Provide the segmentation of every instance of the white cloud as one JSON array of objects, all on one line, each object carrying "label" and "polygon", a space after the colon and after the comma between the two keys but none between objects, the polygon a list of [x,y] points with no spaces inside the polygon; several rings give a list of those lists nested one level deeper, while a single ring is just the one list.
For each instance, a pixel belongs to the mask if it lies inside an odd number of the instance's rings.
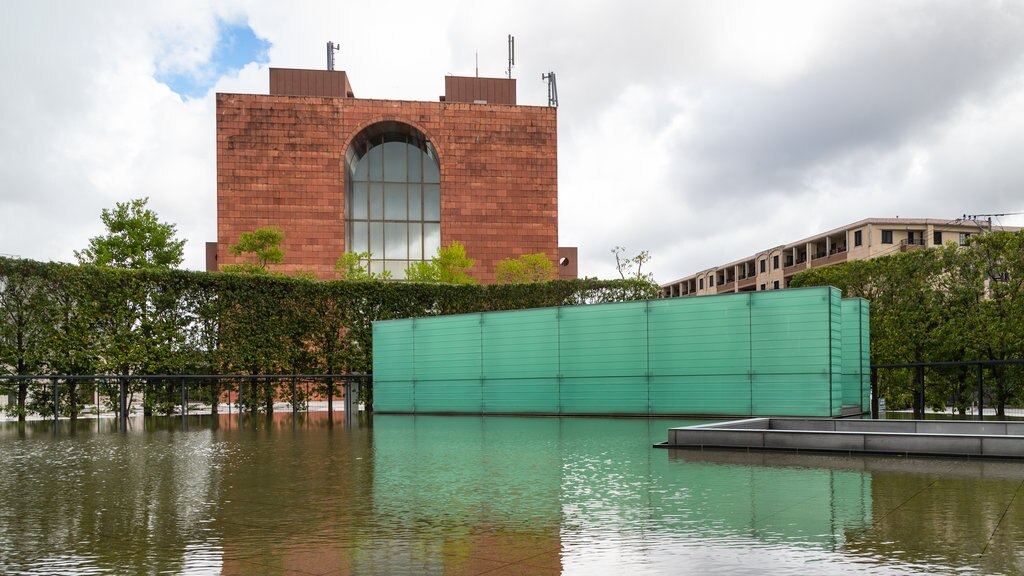
[{"label": "white cloud", "polygon": [[217,22],[244,22],[270,43],[270,66],[323,67],[326,40],[340,42],[339,68],[347,70],[359,97],[436,100],[446,73],[472,74],[477,52],[483,76],[504,74],[506,33],[516,35],[520,103],[542,105],[547,101],[540,73],[555,70],[559,80],[560,235],[563,243],[580,246],[582,275],[613,276],[612,245],[651,250],[656,278],[664,281],[867,216],[956,217],[963,213],[1024,211],[1024,174],[1018,167],[1024,135],[1024,6],[1018,3],[925,1],[882,3],[828,1],[744,2],[740,1],[564,2],[555,4],[530,0],[498,6],[479,2],[288,3],[231,1],[66,3],[19,0],[7,3],[0,27],[0,65],[6,81],[0,99],[5,114],[0,129],[0,251],[34,258],[67,260],[100,230],[99,211],[127,198],[149,195],[153,207],[188,239],[186,266],[203,268],[203,242],[215,239],[215,157],[213,92],[267,92],[267,66],[252,65],[219,81],[206,96],[186,101],[153,78],[164,71],[202,72],[216,41]]}]

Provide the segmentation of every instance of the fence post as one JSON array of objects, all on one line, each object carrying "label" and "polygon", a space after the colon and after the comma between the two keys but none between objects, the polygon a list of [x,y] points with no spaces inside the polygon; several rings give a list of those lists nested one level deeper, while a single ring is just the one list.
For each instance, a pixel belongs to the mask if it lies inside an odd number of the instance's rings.
[{"label": "fence post", "polygon": [[333,411],[333,400],[334,388],[333,377],[328,377],[326,382],[327,396],[327,405],[328,415],[329,420]]},{"label": "fence post", "polygon": [[918,366],[916,369],[917,380],[919,388],[918,394],[920,399],[919,404],[919,419],[925,419],[925,407],[926,403],[925,396],[925,370],[924,366]]},{"label": "fence post", "polygon": [[983,367],[981,363],[977,363],[977,375],[978,397],[978,420],[984,420],[984,402],[983,397],[984,393],[983,380]]},{"label": "fence post", "polygon": [[293,423],[297,415],[297,386],[296,377],[293,375],[291,378],[292,403]]},{"label": "fence post", "polygon": [[179,383],[181,394],[181,418],[183,427],[185,426],[187,413],[187,390],[184,376],[179,376]]},{"label": "fence post", "polygon": [[874,420],[879,418],[879,403],[878,392],[877,369],[872,367],[870,371],[870,383],[871,405],[871,416]]},{"label": "fence post", "polygon": [[123,376],[119,378],[119,407],[120,427],[122,431],[126,431],[127,405],[127,378]]},{"label": "fence post", "polygon": [[59,413],[59,399],[58,378],[52,378],[53,394],[53,399],[54,405],[53,416],[54,426],[56,426],[58,421]]}]

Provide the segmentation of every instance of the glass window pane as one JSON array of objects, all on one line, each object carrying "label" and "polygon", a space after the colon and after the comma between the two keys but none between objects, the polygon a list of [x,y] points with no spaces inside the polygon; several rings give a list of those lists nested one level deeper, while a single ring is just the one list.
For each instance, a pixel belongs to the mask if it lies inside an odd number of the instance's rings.
[{"label": "glass window pane", "polygon": [[400,184],[388,183],[384,185],[385,203],[384,218],[390,220],[407,220],[407,203],[406,184]]},{"label": "glass window pane", "polygon": [[423,235],[424,237],[423,244],[425,259],[429,259],[436,255],[441,245],[440,230],[440,224],[432,223],[425,223],[423,226]]},{"label": "glass window pane", "polygon": [[383,145],[383,161],[384,181],[401,182],[406,180],[406,149],[407,145],[403,142],[388,142]]},{"label": "glass window pane", "polygon": [[389,260],[384,262],[385,270],[390,271],[393,279],[405,279],[405,271],[409,263],[404,260]]},{"label": "glass window pane", "polygon": [[420,184],[409,184],[409,220],[422,220],[422,190]]},{"label": "glass window pane", "polygon": [[422,170],[421,164],[423,155],[421,151],[417,146],[407,145],[408,179],[409,182],[421,182]]},{"label": "glass window pane", "polygon": [[440,198],[439,185],[424,185],[424,220],[436,222],[440,220]]},{"label": "glass window pane", "polygon": [[378,183],[374,183],[370,185],[370,219],[375,220],[383,219],[383,198],[382,185]]},{"label": "glass window pane", "polygon": [[368,224],[365,222],[352,222],[349,227],[349,240],[347,250],[354,252],[363,252],[368,251]]},{"label": "glass window pane", "polygon": [[371,222],[369,225],[370,237],[369,250],[375,258],[380,259],[384,258],[384,237],[383,224],[379,222]]},{"label": "glass window pane", "polygon": [[422,225],[418,223],[411,223],[409,226],[409,256],[410,260],[424,260],[422,249],[423,244],[422,229]]},{"label": "glass window pane", "polygon": [[382,178],[382,169],[381,165],[382,157],[382,147],[378,145],[371,148],[366,156],[368,157],[368,180],[373,181],[380,181]]},{"label": "glass window pane", "polygon": [[379,260],[374,260],[369,262],[369,271],[374,274],[379,274],[383,272],[384,268],[384,262]]},{"label": "glass window pane", "polygon": [[423,170],[424,172],[423,181],[427,183],[440,183],[439,170],[439,166],[437,158],[423,152]]},{"label": "glass window pane", "polygon": [[385,248],[383,256],[387,259],[400,259],[404,260],[408,258],[408,224],[404,223],[385,223],[384,228],[384,232]]},{"label": "glass window pane", "polygon": [[349,214],[349,218],[354,219],[367,219],[368,208],[367,204],[368,184],[362,182],[358,182],[351,185],[352,195],[350,199]]},{"label": "glass window pane", "polygon": [[363,157],[359,159],[353,171],[352,179],[358,181],[366,181],[368,178],[368,158],[366,154]]}]

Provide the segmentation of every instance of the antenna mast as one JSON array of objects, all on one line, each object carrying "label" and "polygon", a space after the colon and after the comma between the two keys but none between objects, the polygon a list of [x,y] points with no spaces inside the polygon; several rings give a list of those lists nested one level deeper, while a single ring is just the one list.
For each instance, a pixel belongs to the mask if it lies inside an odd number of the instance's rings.
[{"label": "antenna mast", "polygon": [[508,37],[508,63],[507,76],[510,80],[512,77],[512,73],[515,63],[515,43],[513,35],[509,34]]},{"label": "antenna mast", "polygon": [[328,41],[326,47],[327,45],[327,70],[332,71],[335,69],[335,58],[334,56],[336,52],[340,51],[340,45],[336,44],[332,41]]},{"label": "antenna mast", "polygon": [[555,72],[552,72],[546,73],[542,73],[542,80],[546,80],[548,83],[548,106],[558,108],[558,98]]}]

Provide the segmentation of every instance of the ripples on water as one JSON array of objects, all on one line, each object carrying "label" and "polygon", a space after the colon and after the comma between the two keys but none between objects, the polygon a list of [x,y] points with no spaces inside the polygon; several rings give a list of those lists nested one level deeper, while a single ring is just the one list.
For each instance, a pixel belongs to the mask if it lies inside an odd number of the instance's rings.
[{"label": "ripples on water", "polygon": [[667,574],[1024,573],[1024,463],[652,450],[678,420],[644,420],[379,416],[348,428],[339,420],[328,426],[325,413],[271,418],[193,417],[184,431],[178,418],[136,420],[127,434],[118,433],[113,423],[81,422],[73,432],[66,421],[55,435],[47,423],[3,424],[0,435],[0,572],[32,574],[419,574],[464,573]]}]

